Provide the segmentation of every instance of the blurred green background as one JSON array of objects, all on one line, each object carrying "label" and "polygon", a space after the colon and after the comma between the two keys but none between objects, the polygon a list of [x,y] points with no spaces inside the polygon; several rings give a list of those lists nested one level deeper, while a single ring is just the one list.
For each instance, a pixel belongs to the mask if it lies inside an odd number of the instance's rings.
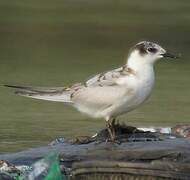
[{"label": "blurred green background", "polygon": [[[129,48],[140,40],[148,40],[157,42],[166,48],[177,54],[181,52],[182,56],[180,60],[170,60],[164,59],[159,62],[156,67],[157,81],[153,94],[146,104],[140,108],[126,115],[119,118],[120,120],[133,125],[142,126],[165,126],[190,122],[190,47],[190,0],[141,0],[66,0],[0,0],[0,74],[1,84],[12,84],[42,86],[62,86],[77,82],[83,81],[94,74],[121,66],[125,61]],[[9,89],[4,87],[0,87],[0,152],[16,151],[27,148],[45,145],[57,137],[63,136],[68,138],[75,137],[79,135],[92,135],[99,129],[105,127],[105,122],[101,119],[91,119],[60,103],[51,102],[29,99],[17,96]]]}]

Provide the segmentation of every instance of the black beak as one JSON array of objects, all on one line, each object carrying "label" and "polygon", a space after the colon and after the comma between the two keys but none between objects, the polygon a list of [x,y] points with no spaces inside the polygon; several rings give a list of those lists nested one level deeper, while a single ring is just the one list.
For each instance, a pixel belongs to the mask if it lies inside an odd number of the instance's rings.
[{"label": "black beak", "polygon": [[179,58],[179,56],[174,55],[170,53],[167,52],[161,55],[164,57],[173,58]]}]

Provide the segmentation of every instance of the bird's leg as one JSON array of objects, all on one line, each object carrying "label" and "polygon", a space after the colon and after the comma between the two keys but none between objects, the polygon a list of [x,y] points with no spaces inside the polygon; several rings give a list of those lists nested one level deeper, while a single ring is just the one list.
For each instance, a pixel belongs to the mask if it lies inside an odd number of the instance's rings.
[{"label": "bird's leg", "polygon": [[116,134],[115,127],[115,123],[116,119],[114,117],[111,122],[111,129],[114,140],[116,139]]},{"label": "bird's leg", "polygon": [[113,125],[115,122],[114,118],[110,124],[110,120],[111,120],[109,117],[107,120],[106,118],[106,123],[107,129],[109,133],[111,141],[114,142],[115,140],[115,131],[114,130]]},{"label": "bird's leg", "polygon": [[111,140],[113,140],[113,137],[111,127],[109,121],[106,121],[106,126]]}]

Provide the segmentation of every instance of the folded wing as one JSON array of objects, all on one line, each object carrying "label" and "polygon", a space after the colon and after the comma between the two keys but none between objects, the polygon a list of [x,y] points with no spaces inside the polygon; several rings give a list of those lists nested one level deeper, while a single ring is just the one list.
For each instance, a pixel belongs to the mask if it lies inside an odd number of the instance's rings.
[{"label": "folded wing", "polygon": [[41,99],[45,100],[54,101],[65,102],[72,103],[71,100],[70,96],[71,94],[70,90],[67,89],[69,88],[61,87],[56,87],[52,88],[44,87],[37,87],[23,86],[5,85],[7,87],[13,88],[15,89],[15,93],[22,96],[29,97],[37,99]]}]

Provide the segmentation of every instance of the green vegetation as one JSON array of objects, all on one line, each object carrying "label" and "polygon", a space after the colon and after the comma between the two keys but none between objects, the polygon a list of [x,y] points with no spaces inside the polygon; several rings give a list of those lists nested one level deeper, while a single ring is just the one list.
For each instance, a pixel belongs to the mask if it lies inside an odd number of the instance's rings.
[{"label": "green vegetation", "polygon": [[[190,31],[190,2],[187,0],[161,0],[157,1],[151,0],[138,1],[122,0],[56,0],[52,1],[48,0],[40,0],[36,1],[28,0],[2,0],[0,4],[0,71],[1,83],[43,86],[62,86],[71,83],[84,80],[89,76],[96,73],[114,68],[124,63],[129,48],[138,41],[146,39],[158,42],[170,50],[177,53],[182,53],[182,59],[170,61],[165,58],[156,65],[157,81],[155,89],[152,96],[144,106],[120,118],[126,122],[135,125],[173,125],[176,123],[188,123],[190,120],[190,83],[189,79],[190,75],[190,63],[189,59],[190,53],[189,49],[190,39],[189,33]],[[0,147],[1,152],[10,151],[14,151],[35,146],[44,145],[59,136],[64,136],[68,137],[80,135],[92,134],[105,125],[102,119],[94,120],[82,115],[60,103],[56,103],[25,98],[16,96],[8,88],[0,87],[0,95],[1,99],[0,108],[0,134],[1,138]]]}]

